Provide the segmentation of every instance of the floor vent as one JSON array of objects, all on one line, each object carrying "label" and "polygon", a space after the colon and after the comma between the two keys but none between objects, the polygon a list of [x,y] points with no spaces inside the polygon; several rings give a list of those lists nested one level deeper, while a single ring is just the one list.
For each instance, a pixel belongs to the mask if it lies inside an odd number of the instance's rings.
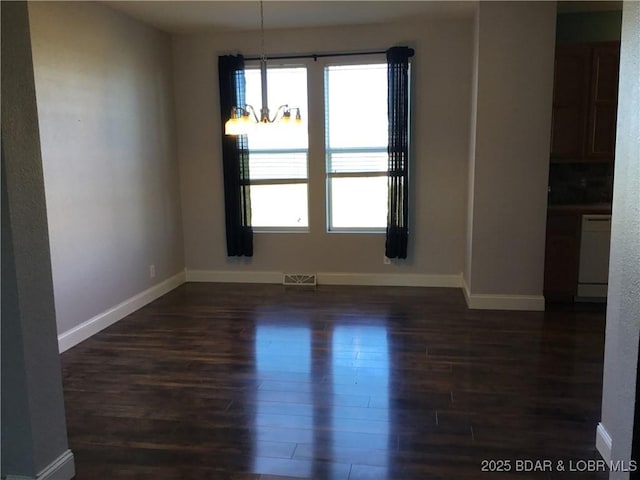
[{"label": "floor vent", "polygon": [[316,286],[317,282],[316,274],[295,274],[285,273],[283,277],[283,285],[299,285]]}]

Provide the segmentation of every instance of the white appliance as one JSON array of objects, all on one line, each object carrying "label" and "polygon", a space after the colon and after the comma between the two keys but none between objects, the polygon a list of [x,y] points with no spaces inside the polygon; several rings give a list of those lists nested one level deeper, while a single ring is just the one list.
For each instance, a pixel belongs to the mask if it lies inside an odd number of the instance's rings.
[{"label": "white appliance", "polygon": [[582,215],[582,222],[579,267],[579,276],[577,296],[584,298],[606,298],[609,267],[609,258],[611,227],[611,215],[594,214]]}]

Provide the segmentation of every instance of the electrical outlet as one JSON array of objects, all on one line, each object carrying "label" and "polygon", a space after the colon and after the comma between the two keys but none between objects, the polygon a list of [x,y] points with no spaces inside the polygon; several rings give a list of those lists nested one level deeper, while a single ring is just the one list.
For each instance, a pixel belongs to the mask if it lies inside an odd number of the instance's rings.
[{"label": "electrical outlet", "polygon": [[384,256],[383,259],[383,264],[387,265],[391,264],[391,260],[388,257]]},{"label": "electrical outlet", "polygon": [[149,274],[150,278],[154,278],[156,274],[155,265],[154,266],[153,264],[149,266]]}]

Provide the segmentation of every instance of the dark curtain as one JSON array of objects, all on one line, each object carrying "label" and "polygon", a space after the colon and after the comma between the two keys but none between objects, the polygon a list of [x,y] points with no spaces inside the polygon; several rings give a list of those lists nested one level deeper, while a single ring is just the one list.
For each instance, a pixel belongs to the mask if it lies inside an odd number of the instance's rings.
[{"label": "dark curtain", "polygon": [[241,55],[235,56],[228,55],[218,57],[222,148],[227,252],[228,256],[253,256],[253,232],[251,226],[250,186],[249,165],[249,155],[248,144],[246,135],[225,135],[224,130],[225,123],[230,117],[232,106],[245,106],[245,92],[244,59]]},{"label": "dark curtain", "polygon": [[385,255],[389,258],[406,258],[407,254],[408,234],[408,191],[409,105],[409,58],[414,55],[414,50],[407,47],[393,47],[386,51],[388,68],[388,213],[386,235]]}]

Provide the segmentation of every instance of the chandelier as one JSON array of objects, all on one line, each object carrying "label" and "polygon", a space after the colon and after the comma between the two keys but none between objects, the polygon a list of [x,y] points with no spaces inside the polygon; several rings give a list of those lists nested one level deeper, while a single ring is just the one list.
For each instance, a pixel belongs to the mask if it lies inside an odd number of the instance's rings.
[{"label": "chandelier", "polygon": [[261,88],[262,104],[259,118],[254,107],[248,104],[241,106],[232,106],[230,117],[225,124],[225,135],[241,135],[249,133],[256,129],[274,125],[287,126],[302,126],[302,120],[299,107],[290,107],[287,104],[279,106],[272,118],[268,109],[267,79],[267,61],[264,44],[264,25],[263,2],[262,0],[260,2],[260,21],[261,43],[260,68]]}]

